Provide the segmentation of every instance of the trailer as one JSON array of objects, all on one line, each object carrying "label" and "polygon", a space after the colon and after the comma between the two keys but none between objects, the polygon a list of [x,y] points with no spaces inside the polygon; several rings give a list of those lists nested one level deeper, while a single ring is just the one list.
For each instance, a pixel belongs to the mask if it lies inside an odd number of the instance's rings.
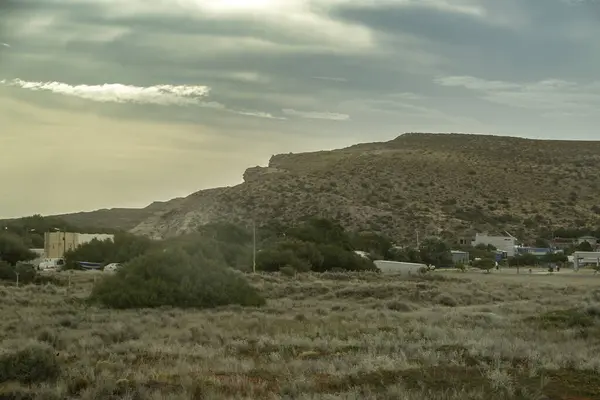
[{"label": "trailer", "polygon": [[399,262],[393,261],[377,260],[373,262],[377,268],[383,273],[388,274],[394,274],[411,276],[412,275],[418,275],[421,271],[425,271],[429,269],[427,265],[420,263]]}]

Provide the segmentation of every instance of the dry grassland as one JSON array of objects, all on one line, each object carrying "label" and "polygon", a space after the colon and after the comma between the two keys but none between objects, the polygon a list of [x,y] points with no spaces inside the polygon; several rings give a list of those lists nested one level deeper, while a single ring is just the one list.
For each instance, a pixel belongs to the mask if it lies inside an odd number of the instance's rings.
[{"label": "dry grassland", "polygon": [[573,400],[600,399],[600,278],[574,279],[528,275],[503,279],[502,274],[442,274],[438,272],[425,279],[341,274],[308,275],[286,277],[277,275],[249,277],[270,301],[263,309],[228,308],[200,311],[174,309],[113,311],[87,306],[83,300],[91,289],[93,273],[74,274],[70,291],[64,286],[0,287],[0,399],[280,399],[445,399],[449,400],[532,399]]}]

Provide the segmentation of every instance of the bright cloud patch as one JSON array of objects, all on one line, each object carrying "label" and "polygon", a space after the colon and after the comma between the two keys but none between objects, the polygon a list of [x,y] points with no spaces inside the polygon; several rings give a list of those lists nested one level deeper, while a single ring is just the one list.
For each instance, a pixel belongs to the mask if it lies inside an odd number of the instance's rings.
[{"label": "bright cloud patch", "polygon": [[544,111],[554,111],[566,115],[595,115],[600,107],[600,82],[595,82],[584,84],[557,79],[548,79],[536,82],[518,83],[490,80],[467,76],[448,76],[436,78],[435,82],[441,86],[452,87],[462,87],[475,92],[482,98],[488,101],[508,106]]},{"label": "bright cloud patch", "polygon": [[276,117],[269,113],[257,111],[248,111],[232,110],[228,110],[237,114],[254,117],[269,119],[285,120],[285,118],[283,117]]},{"label": "bright cloud patch", "polygon": [[59,82],[30,82],[19,79],[12,80],[0,80],[0,84],[36,91],[46,91],[58,94],[104,103],[118,103],[151,104],[167,106],[194,106],[232,113],[245,116],[272,119],[284,120],[284,117],[278,117],[266,112],[259,111],[230,109],[225,105],[215,101],[205,101],[212,89],[206,86],[186,85],[159,85],[143,87],[121,84],[85,85],[71,85]]},{"label": "bright cloud patch", "polygon": [[206,86],[182,85],[159,85],[147,87],[120,84],[84,85],[71,85],[59,82],[29,82],[18,79],[9,81],[3,80],[0,83],[10,86],[15,86],[34,91],[47,91],[59,94],[100,102],[130,103],[168,105],[202,105],[201,99],[207,96],[210,92],[210,88]]},{"label": "bright cloud patch", "polygon": [[332,113],[328,112],[306,111],[300,111],[292,109],[282,109],[283,113],[287,115],[293,116],[310,119],[317,119],[326,120],[343,121],[348,120],[350,117],[346,114]]}]

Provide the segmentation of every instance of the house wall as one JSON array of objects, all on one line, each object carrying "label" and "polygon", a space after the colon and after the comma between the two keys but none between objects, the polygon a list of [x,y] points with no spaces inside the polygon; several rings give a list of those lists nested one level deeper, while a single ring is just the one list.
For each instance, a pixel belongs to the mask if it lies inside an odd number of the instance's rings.
[{"label": "house wall", "polygon": [[456,265],[459,264],[464,264],[464,265],[468,264],[470,260],[469,258],[469,254],[468,252],[456,251],[451,251],[453,263]]},{"label": "house wall", "polygon": [[44,249],[46,258],[62,258],[66,251],[72,250],[77,247],[77,234],[70,232],[45,232]]},{"label": "house wall", "polygon": [[573,253],[572,258],[573,256],[574,269],[576,270],[580,267],[587,264],[598,265],[600,266],[600,252],[580,252],[578,251]]},{"label": "house wall", "polygon": [[597,244],[598,240],[597,238],[589,236],[585,236],[577,239],[577,244],[580,245],[586,242],[590,243],[593,247]]},{"label": "house wall", "polygon": [[516,239],[512,237],[506,236],[491,236],[483,234],[476,234],[475,239],[472,243],[472,246],[476,246],[480,244],[491,245],[495,247],[499,250],[506,252],[508,257],[512,257],[515,255]]},{"label": "house wall", "polygon": [[102,234],[83,234],[71,232],[64,232],[61,231],[57,232],[46,232],[44,235],[44,253],[46,258],[63,258],[66,251],[70,251],[75,249],[81,245],[89,242],[94,239],[103,240],[109,239],[114,241],[114,235]]}]

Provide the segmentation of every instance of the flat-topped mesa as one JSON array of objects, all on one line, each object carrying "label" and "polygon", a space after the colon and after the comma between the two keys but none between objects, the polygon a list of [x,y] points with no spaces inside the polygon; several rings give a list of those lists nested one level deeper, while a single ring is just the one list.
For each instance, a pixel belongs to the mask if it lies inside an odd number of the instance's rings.
[{"label": "flat-topped mesa", "polygon": [[243,175],[244,182],[249,183],[247,182],[252,182],[259,181],[263,177],[269,174],[280,172],[282,171],[277,168],[269,167],[263,167],[257,166],[246,169]]}]

